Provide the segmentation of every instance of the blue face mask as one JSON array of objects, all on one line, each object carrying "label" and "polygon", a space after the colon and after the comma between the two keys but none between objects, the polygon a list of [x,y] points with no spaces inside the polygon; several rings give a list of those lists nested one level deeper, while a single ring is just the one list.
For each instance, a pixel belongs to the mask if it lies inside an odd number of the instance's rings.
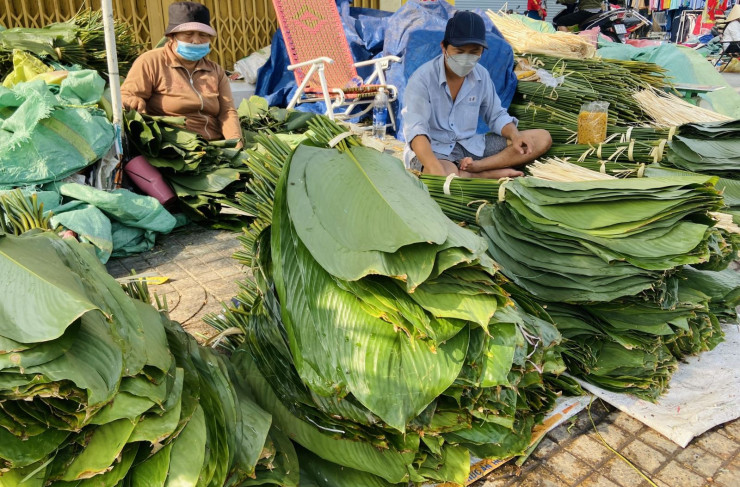
[{"label": "blue face mask", "polygon": [[189,43],[177,40],[177,45],[176,52],[185,59],[189,61],[197,61],[205,57],[210,51],[210,43],[198,44]]}]

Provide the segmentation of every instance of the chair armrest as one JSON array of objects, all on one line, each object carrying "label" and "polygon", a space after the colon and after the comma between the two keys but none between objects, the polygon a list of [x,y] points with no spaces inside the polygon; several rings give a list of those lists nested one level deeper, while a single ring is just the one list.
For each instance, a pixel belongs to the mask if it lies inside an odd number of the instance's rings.
[{"label": "chair armrest", "polygon": [[353,65],[356,67],[361,67],[376,64],[383,64],[385,68],[391,62],[400,62],[401,58],[397,56],[383,56],[385,57],[358,62]]},{"label": "chair armrest", "polygon": [[328,57],[321,57],[303,62],[290,65],[286,68],[290,71],[292,71],[298,68],[313,64],[330,64],[334,63],[334,60]]}]

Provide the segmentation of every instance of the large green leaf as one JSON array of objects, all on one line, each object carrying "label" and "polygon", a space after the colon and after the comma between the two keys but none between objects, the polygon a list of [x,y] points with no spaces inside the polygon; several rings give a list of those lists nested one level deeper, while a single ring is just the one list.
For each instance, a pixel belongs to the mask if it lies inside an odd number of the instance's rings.
[{"label": "large green leaf", "polygon": [[206,451],[206,419],[202,407],[197,406],[191,419],[173,443],[170,453],[170,462],[165,487],[196,487],[204,464]]},{"label": "large green leaf", "polygon": [[171,453],[174,443],[169,443],[145,460],[132,468],[130,478],[131,485],[137,487],[163,487],[167,479],[170,466]]},{"label": "large green leaf", "polygon": [[415,454],[411,451],[401,452],[393,450],[380,450],[368,443],[344,439],[335,434],[323,433],[313,425],[296,418],[282,403],[269,384],[262,376],[254,365],[248,353],[240,350],[235,353],[233,358],[238,372],[245,380],[261,407],[272,413],[274,423],[282,432],[307,449],[314,452],[326,460],[376,475],[392,483],[399,483],[407,480]]},{"label": "large green leaf", "polygon": [[111,468],[126,444],[136,423],[126,419],[122,419],[96,428],[93,432],[85,448],[66,468],[61,478],[64,481],[70,481],[86,479],[105,472]]},{"label": "large green leaf", "polygon": [[393,427],[403,431],[407,422],[422,411],[431,401],[454,382],[462,367],[467,347],[467,333],[462,332],[446,343],[436,348],[422,341],[410,342],[407,336],[380,319],[367,313],[354,296],[340,289],[329,274],[317,263],[298,237],[288,216],[285,194],[287,179],[284,174],[276,191],[272,240],[272,255],[276,261],[273,269],[279,297],[283,306],[283,315],[297,369],[302,378],[315,390],[330,394],[345,387],[366,407]]},{"label": "large green leaf", "polygon": [[338,465],[325,460],[305,449],[299,448],[298,452],[301,468],[300,467],[301,474],[300,483],[301,487],[335,487],[343,485],[358,487],[380,487],[407,486],[407,483],[392,484],[377,476],[369,473]]},{"label": "large green leaf", "polygon": [[87,312],[100,308],[91,302],[79,280],[54,253],[49,252],[49,240],[46,234],[40,233],[32,236],[17,237],[6,235],[0,235],[0,275],[4,276],[2,289],[3,299],[0,305],[0,335],[22,343],[31,343],[51,340],[60,337],[73,322]]},{"label": "large green leaf", "polygon": [[12,434],[3,428],[0,428],[0,465],[14,469],[28,466],[44,459],[58,448],[67,438],[71,434],[67,431],[63,431],[50,429],[39,435],[23,439]]},{"label": "large green leaf", "polygon": [[372,149],[358,148],[350,153],[342,153],[335,150],[317,148],[303,144],[294,151],[289,168],[287,198],[291,218],[301,239],[321,266],[332,275],[347,280],[354,280],[368,274],[379,274],[397,277],[417,283],[422,282],[431,271],[438,248],[427,243],[444,244],[449,234],[448,220],[427,194],[395,160],[389,161]]}]

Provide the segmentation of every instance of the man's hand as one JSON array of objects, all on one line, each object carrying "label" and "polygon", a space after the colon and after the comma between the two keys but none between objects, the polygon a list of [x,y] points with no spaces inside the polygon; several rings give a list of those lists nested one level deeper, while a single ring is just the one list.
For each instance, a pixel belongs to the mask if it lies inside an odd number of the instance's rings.
[{"label": "man's hand", "polygon": [[517,131],[510,139],[513,147],[521,154],[523,155],[532,153],[534,148],[534,141],[533,137],[529,134],[525,132],[524,133]]}]

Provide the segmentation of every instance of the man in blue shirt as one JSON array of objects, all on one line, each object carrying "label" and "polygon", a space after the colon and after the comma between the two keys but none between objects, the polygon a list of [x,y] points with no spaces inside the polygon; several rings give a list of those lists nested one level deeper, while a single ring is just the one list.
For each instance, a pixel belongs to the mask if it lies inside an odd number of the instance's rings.
[{"label": "man in blue shirt", "polygon": [[[547,152],[551,144],[550,134],[544,130],[518,131],[517,120],[502,107],[487,69],[477,63],[486,46],[484,19],[472,12],[459,10],[447,23],[444,39],[441,44],[442,54],[418,68],[410,78],[405,91],[404,122],[404,137],[415,155],[410,166],[427,174],[446,175],[454,173],[461,177],[488,178],[514,177],[524,175],[518,168]],[[479,116],[486,122],[492,132],[485,135],[476,133]]]}]

